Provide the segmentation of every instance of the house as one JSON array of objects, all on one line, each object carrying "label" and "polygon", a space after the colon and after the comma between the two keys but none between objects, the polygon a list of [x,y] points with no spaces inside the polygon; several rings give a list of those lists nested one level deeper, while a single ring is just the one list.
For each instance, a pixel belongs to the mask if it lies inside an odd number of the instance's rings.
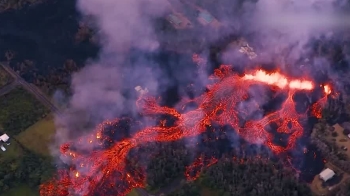
[{"label": "house", "polygon": [[198,10],[197,21],[204,26],[206,26],[210,25],[212,27],[217,29],[218,28],[221,26],[221,23],[213,16],[207,11],[199,8],[198,7],[197,12]]},{"label": "house", "polygon": [[328,168],[324,170],[323,170],[319,175],[321,179],[325,182],[334,177],[335,173],[334,171]]},{"label": "house", "polygon": [[2,151],[6,151],[6,149],[2,144],[4,143],[8,145],[10,144],[9,141],[10,137],[6,134],[4,134],[0,136],[0,144],[1,144],[0,148]]},{"label": "house", "polygon": [[192,24],[191,23],[183,14],[176,12],[172,12],[174,13],[169,14],[166,18],[168,22],[172,24],[174,28],[179,29],[183,29],[190,28]]},{"label": "house", "polygon": [[5,142],[3,143],[7,143],[8,142],[10,137],[6,134],[4,134],[0,136],[0,141]]},{"label": "house", "polygon": [[6,148],[2,145],[1,144],[0,148],[2,151],[6,151]]},{"label": "house", "polygon": [[178,26],[182,23],[181,19],[177,16],[173,14],[170,14],[168,17],[169,22],[177,26]]},{"label": "house", "polygon": [[214,19],[213,16],[211,16],[208,12],[204,11],[200,11],[198,16],[198,20],[204,25],[210,24]]}]

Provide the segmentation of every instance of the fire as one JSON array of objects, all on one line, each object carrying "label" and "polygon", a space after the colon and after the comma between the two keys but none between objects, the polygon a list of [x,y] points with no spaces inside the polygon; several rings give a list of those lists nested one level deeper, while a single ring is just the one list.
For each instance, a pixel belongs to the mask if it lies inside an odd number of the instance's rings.
[{"label": "fire", "polygon": [[[247,74],[241,77],[233,73],[229,66],[222,66],[210,77],[217,82],[207,87],[209,90],[193,100],[185,100],[183,105],[189,102],[195,102],[198,107],[186,113],[179,109],[161,106],[157,103],[158,99],[145,94],[140,97],[136,104],[144,115],[166,114],[177,119],[175,125],[170,127],[166,126],[166,121],[162,121],[159,125],[143,128],[129,138],[116,142],[104,134],[104,128],[108,125],[116,125],[119,119],[105,121],[96,128],[96,132],[81,139],[62,145],[61,150],[62,156],[66,156],[72,163],[72,168],[68,170],[60,170],[55,178],[40,187],[40,195],[45,196],[62,196],[79,194],[85,196],[96,195],[108,195],[125,196],[132,188],[144,186],[145,174],[140,171],[127,172],[126,158],[130,150],[143,144],[156,141],[161,142],[175,141],[183,138],[196,136],[206,131],[207,127],[214,123],[220,125],[230,125],[245,140],[254,144],[262,144],[270,148],[272,152],[278,154],[292,149],[297,141],[303,134],[303,128],[299,121],[306,116],[296,113],[293,97],[296,91],[311,91],[314,86],[312,81],[292,79],[277,72],[269,74],[262,70],[258,70],[251,74]],[[248,120],[242,124],[238,119],[243,113],[234,109],[240,102],[249,99],[248,88],[253,85],[277,86],[287,97],[279,110],[268,114],[257,120]],[[186,173],[187,179],[194,180],[198,175],[202,168],[216,163],[216,158],[206,159],[201,155],[192,165],[187,167]],[[274,143],[274,135],[266,129],[271,122],[279,125],[277,132],[289,135],[286,147]],[[110,143],[110,147],[99,150],[93,150],[88,154],[81,154],[71,146],[78,146],[84,141],[93,146],[98,146],[105,142]],[[76,165],[84,166],[84,173],[73,173],[75,178],[71,177]],[[324,86],[326,95],[331,92],[329,86]],[[195,60],[199,61],[198,56],[194,56]],[[257,110],[261,106],[256,104]],[[322,104],[326,96],[322,99]]]},{"label": "fire", "polygon": [[332,90],[331,92],[331,89],[329,85],[325,85],[323,86],[324,90],[324,91],[326,94],[327,95],[331,94]]},{"label": "fire", "polygon": [[252,80],[262,82],[269,85],[273,85],[278,87],[282,89],[287,88],[291,89],[306,90],[311,90],[315,87],[314,86],[312,82],[307,80],[290,80],[285,76],[277,72],[273,73],[268,73],[262,70],[258,70],[253,74],[246,74],[243,78],[246,80]]},{"label": "fire", "polygon": [[191,165],[186,168],[185,175],[186,179],[191,181],[197,179],[199,176],[201,171],[206,167],[208,167],[214,164],[218,161],[216,158],[205,159],[205,156],[201,155],[200,157],[196,158],[196,159]]},{"label": "fire", "polygon": [[324,108],[327,103],[327,96],[331,94],[332,92],[330,85],[326,84],[327,85],[321,85],[322,88],[323,86],[323,91],[325,95],[325,97],[324,97],[319,100],[314,104],[311,107],[311,112],[313,116],[319,119],[322,118],[322,108]]},{"label": "fire", "polygon": [[101,133],[97,133],[96,138],[96,139],[100,139],[101,137]]}]

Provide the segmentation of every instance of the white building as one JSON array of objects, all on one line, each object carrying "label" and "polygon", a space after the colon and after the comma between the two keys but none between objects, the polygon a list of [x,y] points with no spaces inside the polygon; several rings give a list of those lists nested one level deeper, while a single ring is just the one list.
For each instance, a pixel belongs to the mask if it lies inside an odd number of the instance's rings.
[{"label": "white building", "polygon": [[2,151],[6,151],[6,148],[2,145],[1,144],[0,148]]},{"label": "white building", "polygon": [[319,174],[321,179],[325,182],[332,178],[333,176],[334,178],[335,173],[334,171],[328,168],[324,170]]},{"label": "white building", "polygon": [[4,143],[8,142],[8,141],[10,137],[6,134],[4,134],[0,136],[0,141],[4,142]]},{"label": "white building", "polygon": [[[0,144],[2,143],[6,143],[8,145],[11,143],[8,143],[10,137],[6,134],[4,134],[0,136]],[[6,148],[2,145],[0,145],[0,149],[3,151],[6,151]]]}]

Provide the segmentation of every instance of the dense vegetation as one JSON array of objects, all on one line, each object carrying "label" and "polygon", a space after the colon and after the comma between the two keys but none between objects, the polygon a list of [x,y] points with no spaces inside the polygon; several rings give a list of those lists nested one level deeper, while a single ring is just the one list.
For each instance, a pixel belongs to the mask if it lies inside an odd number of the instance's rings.
[{"label": "dense vegetation", "polygon": [[194,182],[188,182],[184,184],[180,189],[173,192],[167,195],[170,196],[185,196],[189,195],[194,196],[201,196],[201,194],[200,187]]},{"label": "dense vegetation", "polygon": [[148,189],[152,190],[160,188],[170,184],[175,179],[183,177],[183,173],[185,172],[185,167],[189,162],[188,150],[185,146],[178,142],[174,143],[166,144],[159,144],[158,146],[159,152],[155,153],[153,158],[148,165],[147,170],[147,181]]},{"label": "dense vegetation", "polygon": [[26,184],[35,190],[38,190],[38,186],[43,182],[49,179],[54,169],[51,163],[51,160],[46,157],[39,156],[29,151],[14,140],[11,145],[19,145],[23,150],[23,154],[14,159],[0,159],[0,190],[6,191],[12,188],[16,188],[22,184]]},{"label": "dense vegetation", "polygon": [[350,182],[349,180],[346,182],[345,183],[335,195],[338,196],[348,196],[350,192]]},{"label": "dense vegetation", "polygon": [[218,161],[218,163],[204,170],[197,182],[190,182],[185,184],[180,190],[176,190],[175,192],[170,194],[170,196],[184,196],[188,195],[199,196],[201,191],[201,187],[207,187],[217,192],[217,195],[223,196],[260,195],[262,196],[269,195],[304,196],[311,195],[309,188],[304,184],[298,183],[292,171],[285,170],[280,164],[265,160],[253,159],[252,160],[246,159],[235,159],[231,158],[223,158]]},{"label": "dense vegetation", "polygon": [[38,3],[42,2],[44,0],[4,0],[0,1],[0,13],[5,11],[7,10],[14,9],[18,9],[22,8],[27,5]]},{"label": "dense vegetation", "polygon": [[2,5],[7,6],[7,4],[25,4],[34,2],[36,3],[43,2],[34,6],[24,6],[20,11],[12,9],[8,9],[7,11],[0,14],[0,22],[3,26],[0,30],[0,61],[9,61],[12,68],[17,71],[27,81],[33,83],[44,90],[47,93],[52,93],[57,89],[68,90],[70,79],[72,72],[76,71],[84,65],[87,58],[93,58],[98,53],[98,47],[92,38],[92,31],[79,21],[80,15],[76,9],[76,1],[66,1],[52,0],[48,1],[42,0],[8,0],[0,3],[0,10]]},{"label": "dense vegetation", "polygon": [[[242,155],[241,150],[234,150],[229,153],[224,153],[217,163],[203,170],[199,178],[195,181],[186,182],[184,174],[187,166],[189,166],[196,156],[185,147],[183,140],[166,144],[163,143],[155,144],[144,148],[144,152],[150,153],[153,151],[151,160],[148,164],[147,171],[146,188],[151,191],[165,194],[171,196],[185,196],[189,195],[193,196],[200,195],[204,186],[216,192],[219,195],[232,196],[245,195],[287,195],[285,196],[311,195],[309,188],[304,184],[298,182],[294,171],[284,167],[281,162],[272,161],[267,158],[259,158]],[[219,149],[206,149],[201,149],[203,155],[210,150],[212,154],[219,154]],[[233,158],[239,156],[242,158]],[[157,149],[155,153],[153,149]]]},{"label": "dense vegetation", "polygon": [[21,88],[17,88],[7,94],[2,96],[0,100],[0,125],[8,135],[12,136],[16,135],[30,126],[39,120],[43,117],[49,112],[38,100],[25,90]]},{"label": "dense vegetation", "polygon": [[219,195],[232,195],[236,196],[241,195],[278,195],[293,196],[300,195],[304,196],[311,195],[311,192],[305,184],[299,184],[294,176],[292,171],[287,170],[277,163],[261,161],[256,159],[251,161],[247,160],[241,160],[229,158],[224,158],[219,161],[218,164],[214,165],[203,172],[201,179],[202,184],[215,190],[220,190],[221,194]]},{"label": "dense vegetation", "polygon": [[[35,6],[29,7],[25,7],[22,12],[10,10],[0,15],[0,22],[4,28],[0,31],[0,60],[9,60],[11,67],[20,73],[27,81],[35,84],[49,94],[58,89],[64,90],[68,93],[71,74],[83,67],[87,58],[96,56],[98,49],[93,31],[87,27],[87,25],[78,21],[79,15],[75,7],[75,1],[62,1],[52,0]],[[156,29],[161,45],[166,49],[182,52],[187,50],[194,51],[208,49],[208,42],[207,37],[203,35],[204,29],[187,30],[175,31],[171,25],[164,19],[160,19],[155,22]],[[315,40],[314,52],[314,56],[325,56],[330,60],[337,63],[335,66],[346,66],[346,61],[344,55],[349,53],[349,42],[340,43],[322,39]],[[232,8],[239,9],[244,0],[229,1],[225,0],[215,1],[209,1],[205,0],[195,2],[209,10],[218,19],[223,16],[227,17],[233,15],[241,14]],[[214,43],[209,47],[215,58],[221,55],[215,55],[221,50],[225,50],[225,46],[234,38],[230,38],[223,43]],[[35,2],[42,2],[42,0],[10,0],[2,2],[5,8],[9,4],[25,4]],[[344,36],[339,36],[340,41],[345,40],[346,36],[344,32]],[[237,3],[237,7],[232,5]]]}]

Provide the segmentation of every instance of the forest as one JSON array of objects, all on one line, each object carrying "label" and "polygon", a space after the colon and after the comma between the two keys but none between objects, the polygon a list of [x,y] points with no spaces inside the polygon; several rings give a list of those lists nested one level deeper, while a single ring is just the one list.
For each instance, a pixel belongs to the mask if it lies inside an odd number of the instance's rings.
[{"label": "forest", "polygon": [[[203,194],[203,188],[212,190],[217,196],[259,195],[263,196],[268,195],[304,196],[311,195],[310,190],[306,184],[298,181],[295,170],[288,168],[279,160],[270,160],[268,156],[263,156],[249,155],[244,153],[244,147],[221,154],[218,149],[195,149],[189,150],[186,146],[184,141],[179,141],[168,143],[156,143],[144,148],[144,152],[153,152],[150,160],[147,164],[147,170],[146,189],[151,193],[155,193],[172,196],[198,196]],[[205,159],[214,154],[217,154],[218,162],[208,167],[202,166],[190,172],[191,173],[201,172],[198,178],[193,181],[186,179],[185,172],[189,165],[199,156]],[[141,160],[146,159],[142,156]],[[153,149],[157,149],[155,153]]]},{"label": "forest", "polygon": [[17,10],[23,8],[24,6],[31,5],[43,2],[45,0],[2,0],[0,3],[0,13],[9,10]]},{"label": "forest", "polygon": [[22,88],[18,87],[7,94],[3,95],[0,100],[0,124],[2,128],[8,135],[12,136],[16,135],[47,115],[50,111],[45,107],[33,96]]},{"label": "forest", "polygon": [[158,151],[150,161],[146,170],[147,176],[147,189],[151,191],[160,189],[165,187],[170,184],[175,180],[179,178],[182,178],[185,171],[185,166],[189,164],[190,162],[188,151],[185,147],[181,142],[173,142],[175,143],[163,144],[155,144],[155,147],[158,147]]},{"label": "forest", "polygon": [[12,139],[11,145],[18,145],[20,149],[20,153],[18,150],[16,157],[12,158],[7,157],[5,158],[0,157],[0,190],[5,192],[13,188],[16,188],[23,184],[28,186],[37,192],[40,184],[51,178],[54,171],[54,167],[50,158],[41,156],[33,153],[27,149],[19,143],[14,139]]},{"label": "forest", "polygon": [[306,196],[311,195],[310,189],[308,188],[306,184],[298,183],[295,176],[295,172],[289,170],[283,169],[283,165],[269,161],[256,159],[252,160],[246,159],[235,159],[231,157],[223,157],[218,162],[218,163],[204,170],[199,178],[196,182],[188,182],[180,189],[170,194],[169,196],[185,196],[187,195],[200,196],[204,186],[216,192],[218,196],[238,196],[242,195],[253,196],[277,195],[296,196]]},{"label": "forest", "polygon": [[[88,28],[81,20],[81,16],[76,9],[76,1],[40,0],[10,0],[0,2],[7,6],[7,4],[15,3],[21,4],[22,9],[16,10],[10,8],[0,14],[0,22],[3,26],[0,30],[0,61],[8,61],[10,66],[22,76],[27,82],[35,84],[39,87],[46,93],[51,95],[56,89],[69,90],[69,86],[71,74],[85,65],[85,61],[89,58],[93,58],[97,55],[99,48],[95,42],[93,36],[93,31]],[[33,1],[36,5],[27,6],[27,4],[31,4]],[[24,6],[20,3],[24,1]]]}]

